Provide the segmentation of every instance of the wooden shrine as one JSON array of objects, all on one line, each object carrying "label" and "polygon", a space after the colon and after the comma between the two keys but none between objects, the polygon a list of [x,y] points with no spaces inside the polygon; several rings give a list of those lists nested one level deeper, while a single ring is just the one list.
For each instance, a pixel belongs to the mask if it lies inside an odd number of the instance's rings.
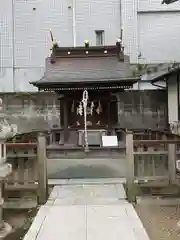
[{"label": "wooden shrine", "polygon": [[129,57],[125,55],[122,47],[121,42],[117,42],[114,46],[90,46],[87,44],[81,47],[59,47],[56,43],[53,45],[51,57],[46,59],[46,68],[44,77],[38,81],[31,83],[35,86],[38,87],[39,91],[51,91],[56,92],[60,103],[60,124],[59,135],[56,134],[55,139],[62,145],[84,146],[84,117],[82,96],[84,90],[87,90],[88,95],[87,108],[87,125],[89,145],[94,145],[101,146],[101,141],[102,135],[116,135],[116,131],[119,127],[118,122],[117,97],[116,94],[122,92],[126,89],[132,88],[133,84],[139,80],[132,76],[132,72],[130,66]]}]

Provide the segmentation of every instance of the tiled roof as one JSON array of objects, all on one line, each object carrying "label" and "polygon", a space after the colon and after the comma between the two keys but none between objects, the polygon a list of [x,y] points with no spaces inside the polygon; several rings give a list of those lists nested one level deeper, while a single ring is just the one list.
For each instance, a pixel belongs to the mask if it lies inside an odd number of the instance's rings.
[{"label": "tiled roof", "polygon": [[[172,64],[174,63],[163,63],[159,64],[146,64],[146,69],[148,69],[148,71],[142,71],[142,73],[140,73],[141,79],[143,81],[155,82],[159,81],[163,81],[168,77],[173,74],[180,73],[180,64],[178,63]],[[135,70],[137,66],[137,65],[131,64],[132,70]],[[144,65],[143,63],[142,66]]]},{"label": "tiled roof", "polygon": [[167,69],[163,71],[158,71],[158,72],[153,74],[152,77],[152,82],[156,82],[162,80],[167,80],[167,77],[168,79],[171,75],[175,74],[179,74],[180,72],[180,67],[178,66],[176,67]]},{"label": "tiled roof", "polygon": [[46,82],[61,82],[65,83],[69,82],[92,81],[118,80],[127,80],[133,78],[129,63],[125,62],[119,62],[116,57],[96,58],[90,57],[92,58],[76,58],[58,59],[55,64],[51,64],[50,59],[46,59],[46,70],[43,81]]},{"label": "tiled roof", "polygon": [[135,82],[138,80],[133,75],[130,65],[129,61],[129,57],[125,56],[124,57],[123,61],[118,58],[116,50],[116,46],[110,46],[106,53],[106,47],[100,48],[94,47],[92,52],[90,47],[88,50],[82,47],[77,49],[73,49],[74,53],[70,54],[73,48],[69,49],[65,48],[61,52],[58,48],[58,56],[56,55],[54,63],[51,62],[51,58],[46,58],[46,68],[45,73],[43,78],[36,82],[31,83],[37,86],[43,85],[58,84],[89,83],[114,81],[120,81],[124,82],[128,81],[131,82]]}]

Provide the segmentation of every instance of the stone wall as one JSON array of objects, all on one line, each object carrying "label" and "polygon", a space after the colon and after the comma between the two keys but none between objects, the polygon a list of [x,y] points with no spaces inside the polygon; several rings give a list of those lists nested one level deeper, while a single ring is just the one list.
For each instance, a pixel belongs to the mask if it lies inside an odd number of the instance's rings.
[{"label": "stone wall", "polygon": [[117,99],[118,97],[118,118],[120,127],[125,128],[133,128],[137,129],[141,128],[158,129],[163,129],[167,127],[168,121],[168,117],[167,106],[168,102],[167,97],[167,92],[164,90],[139,90],[135,91],[126,91],[118,94]]},{"label": "stone wall", "polygon": [[29,132],[33,130],[46,130],[52,126],[55,125],[60,128],[59,114],[60,116],[60,108],[58,98],[54,93],[37,92],[35,93],[6,93],[0,94],[0,98],[3,100],[3,109],[1,115],[3,114],[8,123],[17,125],[17,129],[18,133]]},{"label": "stone wall", "polygon": [[[42,130],[50,128],[54,126],[60,127],[60,122],[59,118],[60,112],[60,107],[57,95],[51,92],[37,92],[33,93],[1,93],[0,97],[3,101],[3,109],[0,114],[8,121],[8,123],[17,125],[18,133],[28,132],[34,130]],[[118,108],[119,126],[123,128],[165,128],[167,125],[167,93],[163,90],[148,90],[146,91],[131,91],[123,92],[118,94]]]}]

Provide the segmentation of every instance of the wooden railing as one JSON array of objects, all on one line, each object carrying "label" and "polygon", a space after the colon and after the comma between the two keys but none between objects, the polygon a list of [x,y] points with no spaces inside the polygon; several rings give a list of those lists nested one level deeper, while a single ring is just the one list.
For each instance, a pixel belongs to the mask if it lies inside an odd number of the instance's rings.
[{"label": "wooden railing", "polygon": [[[154,131],[148,130],[145,131],[139,130],[132,132],[127,132],[126,136],[127,180],[128,198],[132,200],[135,195],[133,192],[134,184],[142,184],[154,181],[168,182],[166,184],[173,183],[176,179],[176,160],[180,154],[179,148],[180,142],[180,137],[167,132]],[[47,130],[42,134],[35,132],[24,134],[18,138],[15,139],[16,142],[7,142],[7,160],[13,165],[13,172],[7,179],[5,183],[5,190],[26,189],[33,189],[37,192],[39,203],[45,202],[47,197],[47,183],[46,154],[51,151],[58,152],[58,149],[47,148],[47,145],[54,141],[50,140],[50,134]],[[125,134],[125,130],[123,129],[116,130]],[[58,130],[53,133],[60,132],[63,130]],[[106,149],[102,148],[103,152]]]},{"label": "wooden railing", "polygon": [[134,184],[145,184],[150,182],[157,183],[157,187],[161,185],[159,184],[165,182],[168,184],[174,184],[176,181],[176,163],[177,157],[180,153],[179,150],[180,138],[171,134],[170,135],[166,134],[159,135],[158,139],[148,139],[144,140],[138,139],[136,133],[134,134],[131,132],[127,132],[126,139],[126,150],[127,172],[127,191],[129,200],[132,201],[135,199]]},{"label": "wooden railing", "polygon": [[32,189],[37,188],[38,178],[38,173],[37,169],[38,165],[37,156],[37,143],[8,143],[6,144],[7,154],[7,161],[12,164],[12,169],[13,169],[12,173],[8,178],[6,182],[7,188],[10,184],[11,188],[23,188]]},{"label": "wooden railing", "polygon": [[21,190],[33,190],[37,191],[38,201],[41,204],[45,203],[47,199],[47,180],[46,157],[46,136],[43,134],[38,134],[36,142],[16,143],[6,143],[7,157],[7,162],[12,163],[12,172],[10,176],[5,180],[5,186],[4,190],[10,191]]}]

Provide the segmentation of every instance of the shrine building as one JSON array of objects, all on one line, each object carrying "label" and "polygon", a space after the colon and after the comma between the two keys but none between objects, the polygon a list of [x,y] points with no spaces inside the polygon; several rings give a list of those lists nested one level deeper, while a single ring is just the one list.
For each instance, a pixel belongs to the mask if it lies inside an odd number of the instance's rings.
[{"label": "shrine building", "polygon": [[41,91],[52,91],[56,93],[59,100],[60,108],[60,128],[59,143],[62,145],[73,145],[75,146],[84,144],[84,130],[85,124],[84,119],[83,96],[84,89],[86,90],[87,104],[86,115],[87,113],[87,121],[88,141],[89,145],[101,145],[101,139],[102,135],[118,135],[118,130],[120,127],[120,121],[118,114],[119,103],[118,98],[119,94],[133,87],[133,84],[137,82],[139,78],[133,77],[128,56],[124,55],[124,51],[120,42],[116,41],[115,45],[109,46],[91,46],[87,43],[81,47],[59,47],[56,43],[53,45],[51,57],[46,58],[46,65],[44,77],[37,81],[31,83]]}]

